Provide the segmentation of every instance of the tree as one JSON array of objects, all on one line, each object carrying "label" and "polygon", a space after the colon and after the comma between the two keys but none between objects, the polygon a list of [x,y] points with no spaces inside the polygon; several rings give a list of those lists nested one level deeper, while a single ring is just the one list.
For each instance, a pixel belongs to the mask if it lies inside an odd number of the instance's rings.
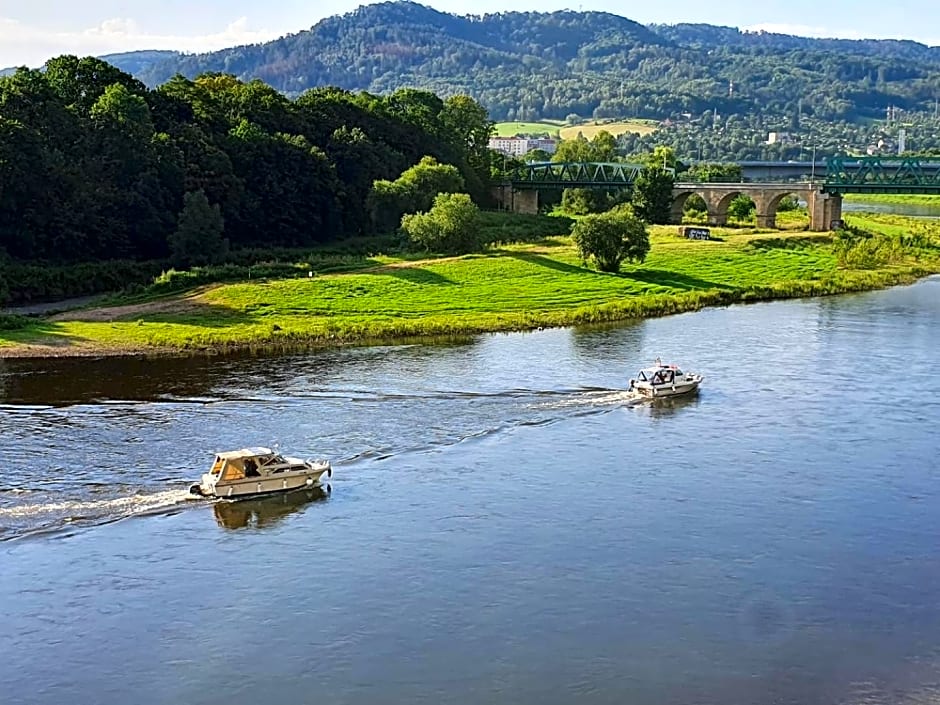
[{"label": "tree", "polygon": [[674,176],[672,172],[665,171],[661,168],[645,168],[635,182],[632,202],[637,215],[646,222],[660,224],[666,224],[670,222],[673,199]]},{"label": "tree", "polygon": [[427,213],[407,214],[403,216],[401,224],[402,229],[414,243],[428,250],[451,254],[464,254],[479,250],[482,245],[478,223],[480,211],[467,194],[458,193],[442,194],[437,196],[431,209]]},{"label": "tree", "polygon": [[440,121],[447,132],[446,138],[464,157],[470,167],[485,181],[489,179],[489,140],[494,130],[494,124],[490,119],[487,110],[467,95],[456,95],[445,100],[440,116]]},{"label": "tree", "polygon": [[749,219],[756,208],[755,204],[751,198],[743,194],[738,194],[731,202],[728,207],[728,215],[733,218],[740,221],[745,221]]},{"label": "tree", "polygon": [[419,163],[403,172],[396,181],[376,180],[367,200],[367,207],[371,217],[373,228],[378,232],[390,231],[399,225],[404,214],[425,211],[431,207],[437,195],[441,193],[455,193],[464,189],[464,181],[456,167],[445,164],[439,164],[434,158],[425,156]]},{"label": "tree", "polygon": [[224,256],[228,248],[228,241],[223,238],[224,223],[218,204],[211,205],[202,191],[185,193],[184,204],[179,216],[177,229],[168,239],[174,264],[184,267],[209,264]]},{"label": "tree", "polygon": [[572,188],[563,190],[561,205],[564,211],[573,215],[583,215],[605,211],[609,206],[609,196],[606,192],[587,188]]},{"label": "tree", "polygon": [[585,262],[592,258],[599,270],[606,272],[618,272],[623,261],[643,262],[650,248],[648,232],[644,222],[623,208],[619,208],[614,212],[586,216],[577,221],[572,229],[572,235],[581,257]]},{"label": "tree", "polygon": [[608,131],[600,130],[590,142],[580,131],[575,139],[561,140],[551,160],[557,162],[612,162],[616,157],[617,143],[615,138]]}]

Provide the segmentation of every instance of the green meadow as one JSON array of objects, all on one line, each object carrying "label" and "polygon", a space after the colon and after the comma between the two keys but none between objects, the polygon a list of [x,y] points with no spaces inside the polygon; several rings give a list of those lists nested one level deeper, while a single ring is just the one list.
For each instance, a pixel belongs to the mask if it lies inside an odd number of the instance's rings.
[{"label": "green meadow", "polygon": [[[364,259],[347,271],[304,278],[243,281],[204,286],[173,295],[114,302],[113,306],[94,308],[0,327],[0,356],[54,356],[316,346],[569,325],[665,315],[713,305],[864,290],[908,282],[940,270],[940,257],[933,245],[906,253],[889,264],[861,269],[841,267],[831,234],[727,228],[712,229],[722,241],[689,241],[677,236],[675,226],[651,228],[652,249],[644,264],[626,264],[619,274],[600,273],[582,264],[569,237],[549,237],[534,243],[494,246],[485,253],[454,258],[405,259],[389,256]],[[869,216],[851,221],[888,237],[898,237],[910,231],[910,221],[894,216]]]},{"label": "green meadow", "polygon": [[541,121],[539,122],[504,122],[496,123],[494,129],[496,136],[505,137],[510,137],[520,134],[541,134],[546,133],[552,136],[557,136],[561,127],[566,124],[562,121]]}]

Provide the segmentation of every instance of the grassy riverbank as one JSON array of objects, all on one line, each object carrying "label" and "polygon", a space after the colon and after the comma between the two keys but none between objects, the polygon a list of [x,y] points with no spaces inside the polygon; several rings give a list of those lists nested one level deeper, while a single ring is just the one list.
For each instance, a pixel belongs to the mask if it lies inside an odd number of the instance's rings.
[{"label": "grassy riverbank", "polygon": [[844,198],[845,201],[850,202],[870,204],[896,204],[915,205],[936,206],[940,207],[940,196],[935,195],[917,194],[847,194]]},{"label": "grassy riverbank", "polygon": [[[72,312],[0,329],[0,357],[112,354],[340,344],[362,341],[523,329],[662,315],[728,303],[865,290],[909,281],[940,270],[940,259],[932,246],[908,253],[874,270],[841,268],[831,236],[815,233],[713,229],[724,241],[687,241],[676,236],[674,226],[652,230],[652,250],[645,264],[625,266],[620,275],[603,274],[583,267],[569,238],[549,238],[538,243],[503,246],[478,255],[417,261],[375,256],[354,270],[311,278],[217,284],[162,298],[139,297],[107,307]],[[873,217],[866,220],[866,227],[889,233],[899,226]]]}]

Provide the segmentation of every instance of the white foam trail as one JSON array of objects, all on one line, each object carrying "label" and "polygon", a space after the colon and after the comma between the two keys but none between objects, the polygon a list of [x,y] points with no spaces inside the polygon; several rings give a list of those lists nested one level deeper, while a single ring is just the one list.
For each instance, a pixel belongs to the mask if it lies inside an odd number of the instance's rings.
[{"label": "white foam trail", "polygon": [[575,397],[561,400],[541,403],[533,406],[540,409],[557,408],[565,408],[591,406],[634,406],[649,401],[639,397],[631,392],[622,390],[607,391],[595,392],[579,395]]},{"label": "white foam trail", "polygon": [[186,490],[177,490],[173,489],[149,494],[138,494],[106,500],[86,501],[67,501],[32,504],[25,504],[7,508],[0,508],[0,522],[5,518],[19,518],[40,516],[46,514],[93,515],[99,516],[118,515],[130,515],[163,509],[186,501],[194,497]]}]

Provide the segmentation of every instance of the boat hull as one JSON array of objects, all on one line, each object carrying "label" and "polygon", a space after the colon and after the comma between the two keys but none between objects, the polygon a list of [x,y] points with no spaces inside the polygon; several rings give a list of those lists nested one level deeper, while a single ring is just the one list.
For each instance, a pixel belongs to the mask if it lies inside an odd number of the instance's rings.
[{"label": "boat hull", "polygon": [[319,486],[323,474],[331,475],[331,468],[327,468],[308,469],[299,472],[281,473],[266,477],[251,477],[230,481],[220,481],[210,484],[203,483],[194,485],[189,489],[192,493],[207,497],[230,498],[237,498],[267,495],[292,491]]},{"label": "boat hull", "polygon": [[687,382],[683,382],[673,385],[660,385],[656,386],[648,385],[636,385],[634,391],[639,395],[643,397],[652,399],[679,396],[694,393],[698,390],[702,380],[694,380]]}]

